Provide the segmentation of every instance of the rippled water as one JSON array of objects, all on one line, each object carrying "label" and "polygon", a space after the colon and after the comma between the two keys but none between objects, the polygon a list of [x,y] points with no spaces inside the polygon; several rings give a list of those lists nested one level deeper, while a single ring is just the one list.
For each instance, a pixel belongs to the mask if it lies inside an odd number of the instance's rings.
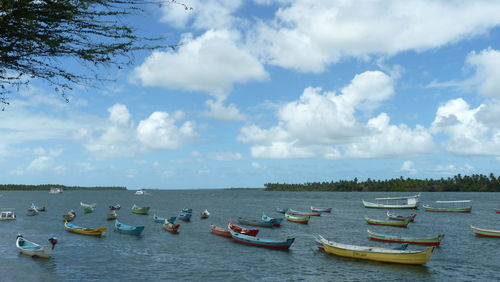
[{"label": "rippled water", "polygon": [[[473,200],[473,213],[467,214],[427,213],[419,209],[415,222],[407,228],[369,226],[374,231],[389,234],[432,236],[441,233],[446,234],[441,246],[434,253],[429,263],[424,266],[411,266],[372,262],[326,255],[315,251],[313,237],[316,233],[335,241],[352,244],[379,246],[395,246],[390,243],[370,241],[367,237],[364,215],[385,219],[385,210],[365,209],[360,201],[385,196],[399,196],[403,193],[268,192],[255,190],[191,190],[187,191],[151,191],[151,195],[135,196],[132,191],[68,191],[58,195],[51,195],[47,192],[1,192],[0,207],[17,209],[17,221],[0,222],[0,281],[166,281],[170,280],[223,281],[360,281],[374,280],[395,281],[472,281],[491,281],[500,278],[500,239],[474,237],[469,224],[487,228],[500,229],[500,214],[495,214],[494,209],[500,202],[500,193],[422,193],[423,204],[439,200]],[[259,218],[264,211],[271,216],[280,216],[274,212],[276,207],[289,207],[299,210],[307,210],[310,205],[333,207],[333,214],[320,217],[313,217],[308,225],[285,222],[281,228],[261,229],[260,237],[278,238],[295,237],[296,241],[289,251],[278,251],[237,244],[226,238],[210,234],[208,226],[212,223],[221,226],[227,225],[228,219],[240,217]],[[15,239],[18,233],[35,242],[42,243],[52,236],[58,237],[59,242],[51,259],[35,259],[17,254]],[[61,216],[70,209],[75,209],[78,215],[73,222],[78,225],[90,227],[103,226],[109,228],[105,237],[97,238],[65,232]],[[181,222],[180,234],[174,235],[164,231],[161,224],[152,222],[152,214],[167,217],[178,215],[181,208],[193,208],[193,218],[191,223]],[[113,222],[105,220],[109,205],[119,203],[123,208],[118,212],[120,221],[127,224],[146,226],[143,236],[137,237],[113,232]],[[47,207],[47,212],[31,217],[24,215],[31,202]],[[151,206],[150,215],[144,216],[130,213],[132,204]],[[84,215],[79,202],[97,203],[96,212]],[[197,215],[206,208],[211,212],[210,218],[203,220]],[[409,249],[421,249],[425,247],[409,245]],[[412,211],[399,211],[401,215]]]}]

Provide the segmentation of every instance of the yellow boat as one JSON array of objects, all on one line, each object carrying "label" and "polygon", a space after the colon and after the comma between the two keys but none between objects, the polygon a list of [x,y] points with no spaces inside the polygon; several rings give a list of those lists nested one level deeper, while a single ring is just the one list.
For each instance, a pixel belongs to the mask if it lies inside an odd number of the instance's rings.
[{"label": "yellow boat", "polygon": [[344,244],[326,240],[326,239],[321,236],[317,239],[322,243],[324,250],[328,253],[344,257],[356,258],[384,262],[406,264],[416,264],[418,265],[427,263],[431,256],[435,248],[436,247],[430,247],[422,251],[412,250],[397,250],[389,248],[371,247],[360,246]]},{"label": "yellow boat", "polygon": [[70,223],[66,221],[64,224],[65,227],[67,231],[85,235],[96,236],[100,236],[108,229],[106,228],[86,228],[75,225]]}]

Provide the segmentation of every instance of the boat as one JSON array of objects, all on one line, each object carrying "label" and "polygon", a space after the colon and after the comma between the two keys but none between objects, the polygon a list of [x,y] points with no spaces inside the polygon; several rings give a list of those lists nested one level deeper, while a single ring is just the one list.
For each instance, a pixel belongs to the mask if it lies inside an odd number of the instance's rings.
[{"label": "boat", "polygon": [[330,206],[330,208],[322,207],[314,207],[312,206],[310,207],[311,211],[315,212],[324,213],[331,213],[332,209]]},{"label": "boat", "polygon": [[500,214],[500,208],[495,208],[495,212],[498,214]]},{"label": "boat", "polygon": [[133,226],[122,223],[117,220],[115,220],[115,231],[125,234],[139,236],[143,231],[145,227],[146,226]]},{"label": "boat", "polygon": [[438,207],[432,207],[428,205],[423,205],[424,210],[427,212],[453,212],[470,213],[472,208],[473,207],[469,204],[472,200],[461,200],[457,201],[436,201],[436,204],[440,204],[442,206]]},{"label": "boat", "polygon": [[250,229],[242,227],[238,225],[234,224],[232,220],[230,220],[228,224],[228,229],[245,235],[251,236],[255,236],[259,233],[259,229]]},{"label": "boat", "polygon": [[76,217],[76,212],[75,214],[74,210],[70,210],[70,211],[62,216],[64,221],[70,222],[71,221]]},{"label": "boat", "polygon": [[417,244],[424,245],[428,245],[439,246],[441,242],[444,237],[444,234],[440,234],[434,237],[405,237],[393,235],[389,235],[378,233],[372,232],[371,230],[367,230],[369,238],[373,240],[379,241],[399,243]]},{"label": "boat", "polygon": [[188,213],[192,213],[192,209],[190,208],[185,208],[181,210],[181,212]]},{"label": "boat", "polygon": [[134,204],[131,209],[132,209],[132,213],[146,215],[148,214],[150,207],[140,207]]},{"label": "boat", "polygon": [[362,200],[363,204],[365,208],[391,209],[417,209],[419,205],[420,201],[420,194],[404,197],[397,197],[377,198],[375,203]]},{"label": "boat", "polygon": [[103,227],[97,228],[87,228],[75,225],[65,221],[64,225],[67,231],[80,234],[92,236],[101,236],[104,234],[103,233],[108,229]]},{"label": "boat", "polygon": [[34,216],[38,214],[38,210],[33,208],[28,208],[27,213],[28,216]]},{"label": "boat", "polygon": [[80,205],[85,208],[85,207],[89,207],[94,209],[96,207],[96,203],[90,204],[88,204],[81,202]]},{"label": "boat", "polygon": [[166,219],[166,221],[171,223],[175,223],[176,217],[175,216],[173,217],[168,218],[170,219]]},{"label": "boat", "polygon": [[321,216],[321,213],[319,212],[309,211],[311,212],[301,211],[297,211],[292,209],[288,209],[286,213],[287,213],[291,215],[308,216]]},{"label": "boat", "polygon": [[283,218],[274,218],[270,217],[263,213],[261,219],[264,221],[268,221],[273,222],[275,227],[280,227],[283,220]]},{"label": "boat", "polygon": [[172,222],[166,221],[165,221],[163,225],[164,229],[168,232],[176,234],[179,232],[180,224],[176,224]]},{"label": "boat", "polygon": [[212,233],[219,236],[231,238],[232,237],[230,231],[226,229],[221,227],[217,227],[217,226],[212,224],[210,227],[211,233]]},{"label": "boat", "polygon": [[190,220],[192,215],[191,213],[181,212],[178,217],[180,218],[178,219],[182,221],[189,222]]},{"label": "boat", "polygon": [[165,218],[157,216],[158,215],[154,214],[153,219],[154,222],[159,223],[163,223],[167,220]]},{"label": "boat", "polygon": [[392,220],[403,221],[407,219],[409,219],[410,222],[414,222],[414,218],[416,217],[416,214],[413,214],[413,213],[408,216],[397,215],[393,214],[388,211],[387,210],[387,215],[388,219]]},{"label": "boat", "polygon": [[10,210],[0,211],[0,221],[14,220],[16,219],[16,215],[15,215],[14,211]]},{"label": "boat", "polygon": [[365,221],[366,219],[367,224],[372,225],[393,226],[391,227],[407,227],[410,221],[411,220],[407,219],[400,221],[390,221],[374,219],[370,218],[365,216]]},{"label": "boat", "polygon": [[352,245],[329,241],[319,235],[318,239],[322,244],[325,252],[339,256],[384,262],[406,264],[414,264],[419,265],[427,263],[436,247],[434,246],[429,247],[424,250],[395,250],[390,248],[372,247]]},{"label": "boat", "polygon": [[25,239],[20,233],[16,239],[16,246],[21,254],[22,254],[34,257],[34,256],[44,258],[50,258],[51,255],[54,248],[57,243],[57,237],[52,237],[47,240],[51,243],[51,246],[43,246],[30,241]]},{"label": "boat", "polygon": [[295,240],[295,238],[288,238],[284,240],[279,240],[250,236],[235,232],[231,230],[230,232],[232,237],[233,241],[244,244],[260,247],[275,249],[285,250],[289,249]]},{"label": "boat", "polygon": [[84,206],[83,211],[85,214],[92,213],[94,210],[94,208],[90,207],[85,207]]},{"label": "boat", "polygon": [[45,212],[46,210],[45,206],[41,207],[37,206],[33,203],[31,204],[31,208],[35,209],[40,212],[41,211]]},{"label": "boat", "polygon": [[472,226],[470,226],[475,235],[481,237],[491,237],[500,238],[500,230],[488,229],[480,228],[470,225]]},{"label": "boat", "polygon": [[287,220],[287,221],[304,224],[308,224],[309,219],[310,221],[310,216],[293,215],[286,212],[285,217]]},{"label": "boat", "polygon": [[[315,244],[318,250],[321,251],[325,251],[325,247],[324,249],[323,244],[317,237],[315,240]],[[400,245],[392,248],[390,249],[397,250],[406,250],[408,246],[408,243],[403,243],[405,244],[400,244]]]},{"label": "boat", "polygon": [[121,209],[121,207],[118,203],[117,205],[110,205],[109,208],[111,210],[117,210]]},{"label": "boat", "polygon": [[284,214],[287,212],[288,208],[276,208],[276,212]]},{"label": "boat", "polygon": [[63,188],[61,187],[52,187],[51,189],[50,187],[49,193],[52,194],[58,194],[63,193]]},{"label": "boat", "polygon": [[141,196],[142,195],[149,195],[148,191],[147,193],[145,189],[140,189],[138,190],[133,194]]},{"label": "boat", "polygon": [[201,219],[205,219],[209,217],[210,214],[206,208],[202,213],[201,211],[200,217]]},{"label": "boat", "polygon": [[118,215],[115,210],[112,210],[111,212],[107,214],[107,220],[114,220],[116,219]]},{"label": "boat", "polygon": [[240,224],[253,226],[264,227],[270,227],[270,228],[274,227],[274,222],[272,221],[256,220],[239,217],[238,218],[238,223]]}]

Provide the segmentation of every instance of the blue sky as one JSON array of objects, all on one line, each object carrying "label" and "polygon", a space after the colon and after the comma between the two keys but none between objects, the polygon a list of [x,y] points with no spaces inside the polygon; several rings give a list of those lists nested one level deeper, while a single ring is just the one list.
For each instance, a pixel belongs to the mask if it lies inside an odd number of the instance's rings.
[{"label": "blue sky", "polygon": [[297,183],[349,179],[382,179],[402,176],[416,178],[444,178],[458,174],[500,174],[500,3],[495,1],[378,1],[198,0],[186,1],[194,10],[186,11],[179,5],[151,7],[147,16],[133,18],[141,32],[166,36],[169,44],[183,43],[179,49],[137,53],[134,65],[122,70],[109,70],[105,75],[115,81],[92,88],[78,88],[68,94],[71,102],[67,103],[42,81],[34,81],[11,97],[11,104],[0,115],[0,183],[38,184],[51,183],[86,186],[125,186],[130,189],[147,188],[166,189],[260,187],[269,182]]}]

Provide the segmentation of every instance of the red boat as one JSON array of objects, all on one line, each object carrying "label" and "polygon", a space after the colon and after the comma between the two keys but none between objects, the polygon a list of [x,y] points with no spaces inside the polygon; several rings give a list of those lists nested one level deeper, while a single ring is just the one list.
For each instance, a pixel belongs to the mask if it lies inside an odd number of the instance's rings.
[{"label": "red boat", "polygon": [[232,220],[231,219],[228,225],[228,229],[232,230],[235,232],[249,236],[255,236],[259,233],[259,229],[248,229],[234,224]]},{"label": "red boat", "polygon": [[163,225],[164,229],[169,232],[172,233],[177,234],[180,226],[180,224],[176,224],[165,221],[165,223]]},{"label": "red boat", "polygon": [[220,235],[219,236],[231,238],[232,237],[230,231],[225,229],[221,227],[218,227],[212,224],[213,225],[210,225],[211,232],[216,235]]}]

